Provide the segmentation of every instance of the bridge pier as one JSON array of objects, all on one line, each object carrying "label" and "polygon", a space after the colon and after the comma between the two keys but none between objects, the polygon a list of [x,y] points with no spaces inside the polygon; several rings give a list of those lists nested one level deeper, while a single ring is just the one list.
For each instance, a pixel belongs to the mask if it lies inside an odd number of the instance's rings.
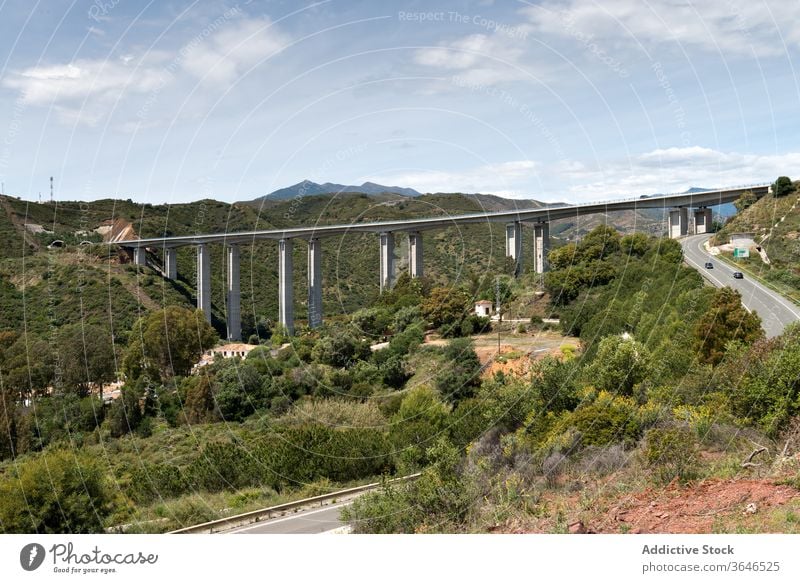
[{"label": "bridge pier", "polygon": [[394,255],[394,233],[390,232],[380,233],[380,293],[392,288],[394,281],[395,262]]},{"label": "bridge pier", "polygon": [[292,239],[279,239],[279,264],[278,273],[279,295],[279,324],[283,326],[289,335],[294,335],[293,290],[293,265],[292,256],[293,244]]},{"label": "bridge pier", "polygon": [[711,232],[712,222],[712,211],[708,208],[701,208],[696,210],[694,214],[695,234],[705,234]]},{"label": "bridge pier", "polygon": [[669,211],[669,223],[668,228],[669,238],[679,238],[688,235],[688,210],[684,207],[679,208],[674,208]]},{"label": "bridge pier", "polygon": [[506,225],[506,256],[515,260],[515,267],[514,274],[518,275],[521,269],[522,255],[522,234],[521,223],[517,221]]},{"label": "bridge pier", "polygon": [[197,246],[197,308],[203,310],[205,316],[208,322],[211,322],[211,294],[210,261],[210,252],[207,244],[201,244]]},{"label": "bridge pier", "polygon": [[419,278],[423,276],[423,245],[422,234],[419,232],[409,232],[408,237],[409,273],[412,278]]},{"label": "bridge pier", "polygon": [[146,261],[146,247],[134,247],[133,250],[133,263],[137,265],[146,266],[147,262]]},{"label": "bridge pier", "polygon": [[308,319],[309,328],[318,328],[322,323],[322,281],[321,258],[321,241],[317,238],[313,238],[308,241]]},{"label": "bridge pier", "polygon": [[241,328],[241,308],[240,304],[241,300],[240,287],[240,250],[238,245],[228,245],[227,250],[227,292],[226,305],[227,337],[229,341],[242,341]]},{"label": "bridge pier", "polygon": [[549,251],[549,222],[542,222],[534,225],[534,234],[533,238],[534,248],[534,269],[535,273],[541,274],[549,270],[548,265],[547,255]]},{"label": "bridge pier", "polygon": [[164,270],[167,278],[173,280],[177,279],[177,248],[165,248],[164,253]]}]

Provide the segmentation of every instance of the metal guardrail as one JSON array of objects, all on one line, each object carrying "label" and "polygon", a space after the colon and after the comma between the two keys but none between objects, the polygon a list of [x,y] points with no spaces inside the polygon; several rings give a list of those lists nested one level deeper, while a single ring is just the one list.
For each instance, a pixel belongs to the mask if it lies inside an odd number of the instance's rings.
[{"label": "metal guardrail", "polygon": [[[287,515],[288,513],[307,507],[323,506],[338,501],[350,499],[367,492],[379,488],[384,485],[382,481],[303,499],[224,518],[186,527],[167,533],[168,534],[211,534],[223,532],[239,527]],[[387,481],[386,484],[396,484],[417,479],[421,474],[417,473]]]}]

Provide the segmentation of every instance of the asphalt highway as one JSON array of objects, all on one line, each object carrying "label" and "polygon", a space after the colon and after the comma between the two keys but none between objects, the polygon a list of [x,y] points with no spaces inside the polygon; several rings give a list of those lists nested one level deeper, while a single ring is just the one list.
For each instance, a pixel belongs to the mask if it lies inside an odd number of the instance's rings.
[{"label": "asphalt highway", "polygon": [[[785,326],[800,319],[800,308],[787,299],[744,274],[744,279],[734,279],[733,274],[736,270],[720,259],[710,254],[703,246],[709,235],[697,235],[683,238],[681,244],[684,250],[684,258],[687,264],[699,271],[707,280],[717,287],[728,286],[739,291],[742,297],[742,302],[747,309],[759,315],[767,337],[773,337],[781,334]],[[712,270],[704,267],[706,261],[713,264]]]},{"label": "asphalt highway", "polygon": [[266,520],[228,531],[231,534],[319,534],[334,531],[345,526],[339,519],[339,514],[342,508],[350,504],[352,500],[319,508],[312,508],[304,511],[300,511],[283,517]]}]

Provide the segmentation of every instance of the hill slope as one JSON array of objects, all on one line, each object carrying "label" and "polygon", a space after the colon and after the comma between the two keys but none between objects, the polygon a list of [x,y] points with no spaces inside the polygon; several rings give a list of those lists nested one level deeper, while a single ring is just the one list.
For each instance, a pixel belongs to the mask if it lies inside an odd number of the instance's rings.
[{"label": "hill slope", "polygon": [[743,265],[775,285],[780,290],[796,296],[800,289],[800,198],[796,182],[795,191],[781,197],[766,195],[740,213],[729,220],[715,238],[716,243],[721,244],[729,242],[732,233],[752,233],[756,243],[762,247],[769,259],[769,264],[765,264],[756,253],[751,253],[751,258],[741,260]]},{"label": "hill slope", "polygon": [[[136,204],[129,200],[104,199],[88,203],[68,202],[37,204],[9,197],[0,197],[0,286],[3,290],[0,329],[20,330],[24,320],[30,332],[45,333],[49,326],[85,321],[109,325],[112,320],[116,335],[123,335],[142,311],[168,304],[195,305],[195,249],[183,248],[178,251],[178,280],[171,281],[161,278],[162,254],[151,250],[147,269],[131,265],[127,257],[112,246],[78,246],[82,240],[103,241],[97,227],[126,224],[139,236],[147,237],[277,228],[306,225],[410,218],[542,206],[538,201],[511,200],[489,195],[434,194],[410,196],[352,194],[318,195],[260,205],[202,200],[186,204],[164,205]],[[424,233],[425,274],[434,283],[477,282],[508,270],[505,254],[504,224],[463,226]],[[372,234],[356,234],[323,240],[323,300],[325,317],[352,312],[372,302],[378,295],[378,241]],[[277,249],[273,242],[261,241],[241,247],[242,307],[245,339],[260,319],[275,320],[277,312]],[[660,231],[663,224],[639,213],[618,213],[572,221],[558,221],[553,224],[554,246],[560,238],[579,236],[602,221],[623,230]],[[225,289],[222,245],[212,245],[212,320],[219,333],[224,332]],[[302,321],[306,313],[306,248],[300,240],[294,246],[296,317]],[[396,242],[398,272],[406,269],[408,258],[405,236],[399,233]],[[52,306],[53,286],[57,289],[80,291]],[[48,244],[57,239],[66,242],[64,249],[48,249]],[[524,253],[523,269],[531,269],[532,253]],[[532,239],[525,233],[525,245],[528,250]]]}]

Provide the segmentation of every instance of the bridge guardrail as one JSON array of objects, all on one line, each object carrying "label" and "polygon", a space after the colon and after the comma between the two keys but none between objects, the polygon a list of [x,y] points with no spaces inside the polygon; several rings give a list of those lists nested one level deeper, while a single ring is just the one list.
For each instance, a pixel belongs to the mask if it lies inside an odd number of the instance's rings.
[{"label": "bridge guardrail", "polygon": [[[299,500],[223,518],[183,528],[166,533],[169,534],[211,534],[223,532],[239,527],[278,517],[284,516],[288,513],[306,507],[323,506],[334,501],[352,498],[364,493],[381,487],[384,483],[376,482],[339,491]],[[416,480],[421,474],[417,473],[386,481],[387,485]]]}]

